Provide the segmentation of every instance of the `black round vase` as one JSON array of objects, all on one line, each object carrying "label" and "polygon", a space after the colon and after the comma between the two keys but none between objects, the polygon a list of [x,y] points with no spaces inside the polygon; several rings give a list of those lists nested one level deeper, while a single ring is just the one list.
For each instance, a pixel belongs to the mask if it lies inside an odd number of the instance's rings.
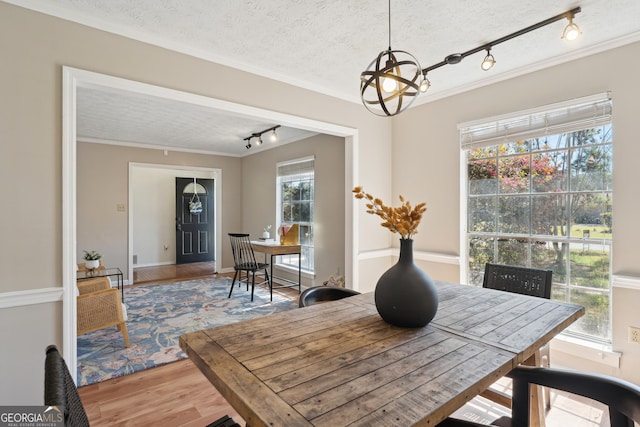
[{"label": "black round vase", "polygon": [[375,303],[377,310],[384,321],[395,326],[406,327],[421,327],[427,325],[435,316],[439,303],[437,289],[432,279],[422,270],[415,265],[413,259],[413,239],[400,239],[400,252],[398,262],[383,274],[378,281],[375,290]]}]

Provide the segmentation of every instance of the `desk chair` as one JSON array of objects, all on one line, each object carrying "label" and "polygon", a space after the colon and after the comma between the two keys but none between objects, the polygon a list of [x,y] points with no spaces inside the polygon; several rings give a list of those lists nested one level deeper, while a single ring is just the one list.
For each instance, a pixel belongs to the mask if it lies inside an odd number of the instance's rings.
[{"label": "desk chair", "polygon": [[44,373],[44,406],[56,406],[60,408],[64,407],[64,426],[89,426],[89,421],[77,390],[64,359],[63,359],[55,345],[51,345],[46,348],[46,353]]},{"label": "desk chair", "polygon": [[[552,271],[548,270],[533,268],[487,263],[485,266],[485,272],[483,282],[483,287],[498,290],[550,299],[551,295],[552,277]],[[493,401],[509,408],[511,404],[510,398],[491,390],[484,392],[484,397],[488,398]],[[546,367],[550,367],[550,357],[549,344],[546,344],[539,350],[541,366]],[[548,388],[544,389],[546,408],[550,409],[550,393]]]},{"label": "desk chair", "polygon": [[300,294],[299,301],[299,307],[305,307],[324,302],[333,301],[360,294],[360,293],[354,290],[340,287],[316,286],[307,289]]},{"label": "desk chair", "polygon": [[257,284],[269,283],[270,295],[271,301],[273,300],[272,283],[269,277],[268,269],[269,263],[259,263],[256,261],[255,254],[251,245],[249,234],[235,233],[229,233],[230,240],[234,259],[234,269],[235,271],[228,298],[231,297],[236,280],[242,282],[242,272],[246,272],[246,278],[247,290],[249,283],[249,273],[251,273],[251,301],[253,301],[255,284],[256,271],[264,270],[265,280]]},{"label": "desk chair", "polygon": [[[564,391],[589,398],[601,402],[609,407],[609,417],[611,427],[633,427],[634,421],[640,424],[640,387],[629,382],[609,376],[550,368],[518,366],[507,375],[513,379],[513,404],[511,417],[501,417],[490,425],[499,426],[524,427],[529,425],[530,415],[530,385],[538,385]],[[481,427],[481,424],[456,419],[448,418],[437,427]]]}]

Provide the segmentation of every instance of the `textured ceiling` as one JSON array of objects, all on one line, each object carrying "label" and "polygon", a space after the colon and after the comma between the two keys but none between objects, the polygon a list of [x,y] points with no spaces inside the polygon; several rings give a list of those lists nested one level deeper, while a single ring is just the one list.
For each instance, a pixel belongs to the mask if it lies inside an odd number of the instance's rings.
[{"label": "textured ceiling", "polygon": [[[358,102],[359,75],[375,56],[388,46],[388,3],[383,0],[236,0],[230,1],[190,0],[4,0],[18,5],[172,49],[341,98]],[[467,58],[460,64],[445,66],[428,73],[433,87],[418,102],[425,102],[632,42],[640,40],[640,0],[535,0],[527,1],[505,0],[478,1],[464,0],[391,0],[391,44],[393,48],[411,52],[424,68],[441,61],[449,54],[468,50],[578,6],[583,10],[575,18],[584,36],[572,44],[559,38],[567,21],[560,21],[494,47],[492,51],[497,62],[490,72],[480,71],[481,52]],[[230,137],[238,123],[227,117],[204,130]],[[197,145],[206,140],[196,138],[197,129],[191,135]],[[197,126],[191,119],[185,119],[182,126]],[[162,123],[162,116],[150,122]],[[270,124],[252,123],[253,127]],[[228,119],[227,129],[221,124]]]},{"label": "textured ceiling", "polygon": [[[104,143],[115,143],[171,149],[176,149],[206,153],[237,156],[256,153],[276,146],[268,137],[270,133],[264,134],[262,146],[257,146],[254,137],[251,150],[246,150],[247,141],[242,139],[279,124],[265,121],[200,105],[118,89],[91,85],[77,88],[77,135],[80,140]],[[278,145],[294,142],[311,136],[315,133],[299,129],[282,126],[276,130],[278,137]]]}]

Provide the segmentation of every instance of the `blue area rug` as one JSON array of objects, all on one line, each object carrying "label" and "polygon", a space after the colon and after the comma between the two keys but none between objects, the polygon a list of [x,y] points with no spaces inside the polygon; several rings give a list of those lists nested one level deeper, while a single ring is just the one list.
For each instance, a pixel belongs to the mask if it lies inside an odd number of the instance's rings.
[{"label": "blue area rug", "polygon": [[267,287],[256,287],[254,301],[250,302],[250,293],[244,285],[235,288],[232,297],[228,298],[231,278],[213,277],[166,284],[133,287],[125,289],[125,300],[128,315],[127,326],[131,347],[125,348],[122,334],[112,327],[79,336],[77,340],[78,372],[78,386],[86,385],[118,377],[186,358],[179,346],[179,335],[194,331],[232,323],[295,308],[298,303],[275,293],[271,303]]}]

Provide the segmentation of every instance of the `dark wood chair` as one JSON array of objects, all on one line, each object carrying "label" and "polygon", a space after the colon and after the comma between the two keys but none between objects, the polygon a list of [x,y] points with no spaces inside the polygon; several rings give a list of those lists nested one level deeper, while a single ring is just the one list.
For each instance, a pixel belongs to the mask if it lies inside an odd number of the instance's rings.
[{"label": "dark wood chair", "polygon": [[[551,368],[518,366],[507,375],[513,379],[513,401],[511,417],[501,417],[490,425],[501,426],[525,427],[529,425],[530,415],[530,385],[538,385],[563,391],[595,400],[608,406],[610,423],[611,427],[633,427],[634,421],[640,424],[640,386],[631,383],[614,377],[603,375]],[[478,427],[482,424],[450,418],[441,423],[437,427]]]},{"label": "dark wood chair", "polygon": [[259,263],[256,261],[255,254],[251,245],[249,234],[237,233],[229,233],[230,240],[234,259],[234,269],[235,271],[229,294],[230,299],[236,280],[242,283],[242,272],[246,272],[246,278],[247,290],[249,285],[249,277],[251,273],[251,302],[254,298],[256,272],[264,270],[264,274],[265,280],[258,283],[258,285],[268,282],[270,293],[271,302],[273,300],[272,283],[269,277],[268,269],[269,263]]},{"label": "dark wood chair", "polygon": [[[483,287],[498,290],[550,299],[551,295],[552,279],[552,270],[534,268],[526,267],[486,263],[483,283]],[[509,408],[511,404],[510,397],[489,389],[483,395],[493,401]],[[541,367],[550,367],[550,357],[549,344],[545,344],[539,351]],[[550,393],[548,388],[544,388],[546,407],[550,409]]]},{"label": "dark wood chair", "polygon": [[64,414],[65,426],[89,426],[89,421],[79,395],[75,384],[70,374],[65,361],[54,344],[47,347],[46,352],[44,375],[44,405],[49,406],[54,406],[64,409]]},{"label": "dark wood chair", "polygon": [[360,293],[354,290],[345,288],[324,286],[319,286],[313,287],[307,289],[300,294],[299,301],[299,307],[305,307],[324,302],[333,301],[360,294]]},{"label": "dark wood chair", "polygon": [[543,269],[515,266],[487,263],[485,266],[485,272],[483,282],[483,287],[493,289],[550,299],[551,294],[552,276],[552,271]]}]

